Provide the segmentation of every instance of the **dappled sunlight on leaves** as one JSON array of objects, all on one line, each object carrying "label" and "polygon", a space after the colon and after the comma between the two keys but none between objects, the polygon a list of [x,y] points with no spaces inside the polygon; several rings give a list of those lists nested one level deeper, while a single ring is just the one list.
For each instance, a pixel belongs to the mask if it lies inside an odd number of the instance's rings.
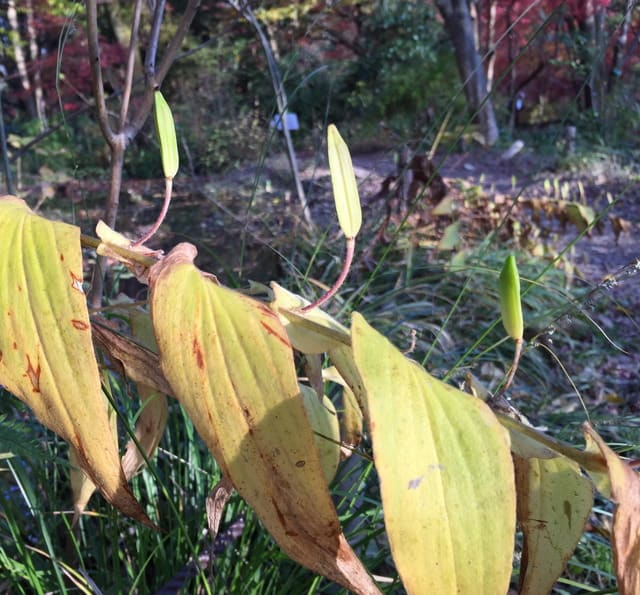
[{"label": "dappled sunlight on leaves", "polygon": [[102,392],[99,374],[92,343],[88,312],[82,286],[82,269],[79,228],[49,221],[33,214],[22,200],[5,196],[0,202],[0,311],[0,383],[29,406],[42,423],[62,437],[74,449],[78,463],[109,502],[127,514],[145,523],[150,522],[131,493],[126,483],[108,413],[108,405]]},{"label": "dappled sunlight on leaves", "polygon": [[515,491],[508,435],[485,403],[431,377],[415,363],[405,357],[386,339],[371,328],[359,314],[353,314],[352,337],[355,361],[364,382],[376,468],[379,472],[386,527],[395,561],[408,593],[506,593],[509,584],[515,525]]},{"label": "dappled sunlight on leaves", "polygon": [[345,540],[327,486],[313,432],[303,405],[293,363],[293,353],[285,330],[275,313],[265,305],[218,285],[194,267],[195,248],[181,243],[162,261],[153,267],[150,274],[152,318],[164,374],[218,463],[237,491],[252,507],[278,544],[296,561],[359,593],[377,593],[377,588]]}]

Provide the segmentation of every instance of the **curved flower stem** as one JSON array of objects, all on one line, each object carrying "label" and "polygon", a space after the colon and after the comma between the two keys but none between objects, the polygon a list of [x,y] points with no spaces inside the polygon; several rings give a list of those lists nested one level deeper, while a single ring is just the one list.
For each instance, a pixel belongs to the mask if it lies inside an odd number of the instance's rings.
[{"label": "curved flower stem", "polygon": [[132,247],[140,246],[150,239],[156,232],[159,228],[167,214],[172,194],[172,178],[165,178],[165,195],[162,209],[156,221],[143,237],[133,243],[132,242]]},{"label": "curved flower stem", "polygon": [[355,250],[355,237],[347,238],[346,253],[342,270],[338,278],[330,290],[317,300],[301,309],[301,312],[307,312],[322,305],[335,295],[346,279],[352,263]]},{"label": "curved flower stem", "polygon": [[511,385],[518,367],[522,351],[523,343],[523,339],[521,338],[515,341],[515,351],[512,365],[504,384],[496,393],[493,398],[496,399],[504,394]]}]

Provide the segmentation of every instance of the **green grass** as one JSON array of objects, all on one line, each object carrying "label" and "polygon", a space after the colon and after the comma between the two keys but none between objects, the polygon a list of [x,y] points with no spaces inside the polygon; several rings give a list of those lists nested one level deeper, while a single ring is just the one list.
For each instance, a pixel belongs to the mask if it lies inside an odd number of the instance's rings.
[{"label": "green grass", "polygon": [[[156,458],[132,483],[133,492],[162,531],[156,532],[122,517],[95,495],[78,531],[71,527],[68,466],[64,444],[29,418],[23,406],[5,392],[0,400],[0,452],[13,452],[16,456],[0,460],[0,592],[18,593],[53,592],[153,593],[211,545],[206,533],[205,499],[221,474],[180,405],[172,400],[170,421]],[[411,247],[400,234],[398,242],[376,256],[384,262],[373,274],[367,266],[357,266],[329,310],[345,321],[354,308],[435,375],[459,385],[469,371],[493,391],[500,385],[511,361],[512,350],[499,321],[497,278],[507,251],[485,246],[469,251],[463,265],[452,268],[449,257]],[[593,292],[589,287],[566,289],[565,273],[542,260],[518,253],[523,282],[525,322],[532,330],[511,395],[514,404],[551,434],[581,447],[580,424],[588,417],[619,452],[638,457],[637,414],[611,415],[581,372],[617,350],[584,313],[592,314],[612,308],[605,291]],[[241,517],[246,523],[243,535],[184,585],[186,593],[335,593],[343,591],[292,562],[282,553],[238,495],[233,497],[225,510],[222,529]],[[384,532],[379,490],[375,470],[367,460],[356,455],[343,464],[331,490],[348,540],[371,572],[389,579],[384,592],[403,593]],[[607,540],[595,533],[586,533],[554,593],[609,592],[614,586],[611,550]],[[290,247],[284,284],[309,296],[316,291],[309,279],[329,284],[339,270],[343,246],[328,233],[312,245],[302,241]],[[130,435],[137,411],[135,388],[112,374],[110,389],[119,410],[121,443]],[[611,515],[611,504],[602,501],[593,512],[604,526]],[[552,331],[554,358],[540,346]],[[363,442],[362,451],[370,455],[370,443]]]},{"label": "green grass", "polygon": [[[206,531],[205,500],[221,473],[179,403],[171,400],[169,423],[156,457],[132,482],[132,491],[162,530],[158,533],[120,516],[97,495],[77,530],[71,527],[69,470],[64,443],[38,425],[18,401],[3,390],[0,394],[0,593],[154,593],[212,545]],[[459,386],[470,372],[493,392],[500,386],[511,363],[514,345],[507,341],[499,319],[497,279],[510,245],[498,244],[494,237],[468,247],[464,263],[453,268],[450,256],[412,245],[410,230],[400,228],[389,245],[376,247],[371,262],[358,262],[339,295],[327,309],[347,324],[351,310],[359,310],[373,325],[435,375]],[[517,253],[522,280],[524,313],[529,339],[510,395],[515,406],[554,436],[582,448],[580,424],[588,418],[617,451],[631,457],[640,457],[638,438],[640,416],[626,410],[616,415],[599,397],[600,391],[616,391],[615,379],[604,376],[595,387],[593,374],[606,358],[619,353],[612,341],[622,342],[622,337],[606,337],[592,319],[619,306],[610,300],[605,287],[569,286],[564,272],[549,260]],[[242,517],[246,526],[241,536],[185,584],[183,593],[332,594],[345,592],[296,564],[281,552],[245,503],[235,494],[225,508],[221,531]],[[347,539],[370,572],[390,580],[381,586],[386,593],[403,593],[385,534],[377,475],[369,459],[372,445],[365,439],[359,453],[344,462],[330,488]],[[272,248],[283,256],[283,285],[310,298],[321,292],[311,280],[330,285],[340,269],[344,246],[331,229],[315,238],[304,237]],[[611,545],[596,531],[585,534],[554,593],[614,592]],[[123,445],[131,434],[137,411],[135,387],[111,374],[110,390],[120,415],[120,441]],[[594,508],[594,525],[605,529],[612,518],[612,504],[600,500]],[[375,232],[369,228],[358,241],[361,248],[369,245]],[[226,278],[233,286],[242,282],[236,270],[228,270]],[[515,552],[513,587],[517,585],[520,551]],[[582,163],[578,158],[565,166],[574,168]],[[262,217],[249,202],[252,216]],[[622,345],[633,352],[635,345]]]}]

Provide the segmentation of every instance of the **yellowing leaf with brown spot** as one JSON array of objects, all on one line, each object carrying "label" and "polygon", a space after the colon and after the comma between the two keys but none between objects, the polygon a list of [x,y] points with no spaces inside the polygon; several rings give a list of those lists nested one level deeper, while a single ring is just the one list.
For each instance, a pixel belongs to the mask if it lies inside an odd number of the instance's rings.
[{"label": "yellowing leaf with brown spot", "polygon": [[[79,521],[96,489],[96,485],[82,469],[79,454],[73,446],[69,446],[70,478],[74,514],[72,524],[75,525]],[[117,414],[115,410],[107,405],[108,415],[113,437],[117,444]],[[106,370],[102,370],[103,389],[112,397],[109,381],[109,374]],[[105,402],[108,403],[107,395],[104,395]],[[125,470],[125,478],[129,479]]]},{"label": "yellowing leaf with brown spot", "polygon": [[329,351],[329,356],[340,376],[346,384],[351,390],[353,395],[362,414],[366,424],[369,425],[369,417],[367,407],[367,401],[365,397],[365,390],[363,381],[355,362],[352,348],[342,345]]},{"label": "yellowing leaf with brown spot", "polygon": [[352,343],[356,365],[364,382],[376,468],[379,474],[385,523],[394,560],[407,592],[413,594],[501,595],[507,592],[511,575],[515,525],[515,499],[514,474],[509,449],[508,435],[485,403],[430,376],[423,369],[400,353],[389,341],[369,326],[361,315],[355,313],[352,318]]},{"label": "yellowing leaf with brown spot", "polygon": [[79,464],[109,502],[126,514],[146,523],[150,522],[129,490],[121,466],[115,439],[110,426],[107,404],[102,393],[92,342],[89,318],[82,286],[82,267],[79,228],[59,222],[51,222],[34,214],[22,200],[14,197],[0,198],[0,383],[29,406],[41,423],[59,435],[75,449]]},{"label": "yellowing leaf with brown spot", "polygon": [[[127,479],[131,479],[146,463],[146,459],[153,456],[164,433],[169,416],[167,396],[144,383],[136,382],[136,388],[142,405],[142,409],[136,423],[135,430],[136,442],[132,438],[127,442],[125,453],[122,458],[122,466]],[[157,352],[157,347],[150,315],[147,311],[137,308],[129,310],[129,318],[134,338],[138,340],[143,346]]]},{"label": "yellowing leaf with brown spot", "polygon": [[518,509],[518,520],[524,536],[519,595],[536,595],[542,593],[549,593],[566,565],[582,535],[593,504],[593,489],[589,480],[581,474],[579,465],[563,456],[549,459],[527,459],[515,456]]},{"label": "yellowing leaf with brown spot", "polygon": [[640,474],[635,471],[612,450],[589,424],[584,424],[583,428],[584,434],[596,443],[607,462],[611,484],[612,500],[617,504],[614,516],[612,535],[615,569],[618,582],[618,588],[621,595],[638,595],[640,591]]},{"label": "yellowing leaf with brown spot", "polygon": [[342,377],[335,366],[331,366],[323,370],[323,379],[334,382],[342,386],[342,408],[340,418],[340,433],[341,439],[345,447],[342,452],[343,456],[349,457],[355,448],[361,443],[363,436],[363,415],[354,393],[346,382]]},{"label": "yellowing leaf with brown spot", "polygon": [[208,447],[235,488],[253,509],[281,548],[296,561],[358,593],[379,593],[377,587],[345,540],[327,486],[313,432],[305,411],[296,376],[292,350],[285,330],[275,313],[266,305],[214,283],[194,266],[195,248],[188,244],[181,244],[150,271],[151,311],[163,372]]}]

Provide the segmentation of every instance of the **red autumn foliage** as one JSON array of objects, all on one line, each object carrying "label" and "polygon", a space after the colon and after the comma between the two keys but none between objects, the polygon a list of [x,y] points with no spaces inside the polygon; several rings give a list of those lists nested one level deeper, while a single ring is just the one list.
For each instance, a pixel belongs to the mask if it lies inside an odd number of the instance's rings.
[{"label": "red autumn foliage", "polygon": [[[34,2],[34,23],[39,54],[35,56],[29,55],[24,15],[19,13],[20,32],[23,42],[23,50],[27,58],[26,67],[30,82],[33,87],[36,73],[40,75],[45,103],[49,108],[61,104],[65,110],[72,111],[82,106],[92,95],[86,33],[82,27],[82,15],[68,16],[54,13],[50,10],[46,0]],[[107,73],[106,82],[119,80],[119,70],[126,62],[126,52],[120,45],[103,38],[100,41],[102,63]],[[20,109],[30,92],[23,89],[15,63],[8,58],[5,62],[8,72],[9,89],[5,97],[8,104]]]},{"label": "red autumn foliage", "polygon": [[[580,107],[591,107],[589,98],[584,96],[593,90],[583,85],[591,69],[596,68],[597,75],[606,81],[607,77],[612,76],[614,48],[618,40],[624,7],[609,0],[544,0],[540,3],[529,0],[481,0],[478,6],[481,34],[481,49],[487,53],[493,44],[495,48],[495,80],[500,91],[507,95],[520,95],[529,106],[545,102],[552,103],[578,100]],[[619,50],[630,58],[624,61],[624,71],[614,75],[623,77],[638,59],[630,49],[640,30],[640,23],[637,15],[631,21],[626,47]],[[597,46],[595,28],[603,22],[604,46]],[[489,39],[492,5],[495,11],[492,39]],[[605,58],[598,65],[598,56]]]}]

